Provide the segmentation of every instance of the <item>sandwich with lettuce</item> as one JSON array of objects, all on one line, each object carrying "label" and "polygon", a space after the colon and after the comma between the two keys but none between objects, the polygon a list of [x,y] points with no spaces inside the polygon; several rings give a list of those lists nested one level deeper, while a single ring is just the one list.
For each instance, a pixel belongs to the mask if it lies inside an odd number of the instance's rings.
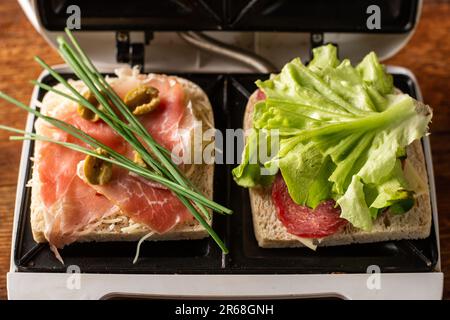
[{"label": "sandwich with lettuce", "polygon": [[336,48],[331,44],[314,49],[312,59],[306,66],[298,57],[286,64],[279,74],[272,76],[269,80],[256,82],[258,88],[248,101],[244,121],[246,140],[241,162],[232,172],[236,183],[249,189],[255,234],[260,247],[286,247],[307,246],[315,249],[317,245],[327,246],[392,240],[425,238],[429,236],[432,221],[427,175],[421,138],[427,135],[433,112],[430,108],[394,87],[392,78],[372,51],[354,66],[348,59],[338,60]]}]

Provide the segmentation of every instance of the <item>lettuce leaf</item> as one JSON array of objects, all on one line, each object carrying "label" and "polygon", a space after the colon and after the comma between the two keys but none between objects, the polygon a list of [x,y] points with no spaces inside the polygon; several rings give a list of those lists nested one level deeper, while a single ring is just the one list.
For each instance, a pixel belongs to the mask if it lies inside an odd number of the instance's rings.
[{"label": "lettuce leaf", "polygon": [[242,163],[233,170],[234,179],[239,185],[247,187],[270,183],[274,175],[273,171],[269,176],[262,175],[259,169],[274,165],[280,169],[291,197],[296,203],[313,208],[326,199],[334,199],[341,208],[341,216],[358,228],[370,231],[373,221],[379,213],[389,207],[394,214],[408,211],[414,203],[414,193],[408,185],[404,176],[400,160],[405,154],[406,146],[425,135],[432,116],[430,109],[420,104],[408,95],[394,93],[392,76],[387,74],[374,52],[370,53],[354,68],[348,59],[339,62],[335,46],[327,45],[315,49],[312,61],[306,66],[297,58],[288,63],[279,74],[266,81],[257,81],[257,86],[266,94],[266,100],[256,105],[253,122],[255,131],[276,129],[281,140],[275,157],[266,162],[256,158],[256,166],[245,160],[252,148],[257,148],[259,142],[248,139]]},{"label": "lettuce leaf", "polygon": [[328,156],[324,156],[316,146],[312,142],[305,145],[299,143],[295,148],[279,161],[279,166],[282,173],[285,178],[289,192],[295,202],[304,205],[315,208],[321,202],[328,199],[331,191],[332,184],[328,179],[335,166]]},{"label": "lettuce leaf", "polygon": [[241,165],[232,170],[233,175],[237,182],[239,180],[239,184],[244,187],[254,187],[260,185],[264,186],[269,185],[273,182],[274,175],[264,175],[264,169],[258,161],[258,153],[259,131],[253,130],[247,138],[247,142],[244,149],[242,156]]}]

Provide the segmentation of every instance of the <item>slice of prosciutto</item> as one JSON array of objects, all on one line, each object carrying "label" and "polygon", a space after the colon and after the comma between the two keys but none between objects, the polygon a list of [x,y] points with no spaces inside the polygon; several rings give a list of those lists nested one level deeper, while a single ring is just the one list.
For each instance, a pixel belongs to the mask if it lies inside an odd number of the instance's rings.
[{"label": "slice of prosciutto", "polygon": [[[93,189],[88,187],[77,175],[77,164],[86,157],[80,153],[50,142],[41,142],[36,159],[36,167],[38,171],[40,183],[40,196],[43,203],[46,208],[45,213],[46,236],[49,243],[59,248],[76,240],[83,228],[98,219],[117,211],[114,205],[104,197],[100,195]],[[75,126],[116,150],[123,151],[125,146],[123,141],[103,123],[94,124],[79,117],[76,111],[72,110],[65,113],[61,113],[59,118],[64,121]],[[39,119],[36,125],[36,129],[42,135],[61,141],[74,143],[85,146],[81,142],[59,129]]]},{"label": "slice of prosciutto", "polygon": [[183,143],[180,132],[181,126],[189,126],[193,124],[194,120],[190,110],[187,110],[187,102],[182,85],[178,82],[177,78],[163,75],[138,75],[130,69],[126,69],[119,72],[119,78],[112,79],[111,86],[123,100],[127,92],[142,84],[154,87],[159,91],[160,104],[153,112],[140,116],[139,119],[147,130],[156,141],[170,151],[179,143]]},{"label": "slice of prosciutto", "polygon": [[346,219],[340,218],[340,208],[336,207],[334,200],[325,201],[320,204],[314,209],[304,206],[296,204],[289,195],[288,189],[280,173],[276,178],[272,188],[272,199],[276,208],[278,218],[286,228],[288,232],[297,236],[304,238],[322,238],[333,234],[339,231],[348,223]]},{"label": "slice of prosciutto", "polygon": [[[193,219],[186,208],[172,192],[159,185],[132,174],[125,170],[113,165],[113,178],[108,184],[101,186],[88,185],[78,169],[86,155],[52,143],[40,142],[40,148],[35,156],[40,182],[40,195],[45,208],[45,236],[51,245],[60,248],[77,240],[82,231],[98,220],[118,211],[135,221],[145,225],[154,232],[163,233],[168,231],[176,225]],[[148,115],[141,116],[140,120],[156,141],[169,150],[181,141],[181,137],[178,133],[182,126],[189,126],[191,122],[188,118],[193,116],[187,111],[183,87],[175,78],[166,76],[152,76],[138,75],[130,70],[116,78],[107,79],[122,99],[127,92],[141,84],[149,84],[159,89],[161,102],[157,110]],[[82,119],[76,111],[77,106],[66,99],[56,98],[52,92],[43,101],[43,112],[49,114],[75,126],[120,153],[129,156],[133,154],[129,144],[102,121],[92,122]],[[37,133],[62,141],[75,143],[85,146],[82,142],[59,129],[39,119],[36,124]],[[82,85],[74,81],[74,85],[81,89]]]},{"label": "slice of prosciutto", "polygon": [[[181,221],[186,221],[194,219],[183,204],[175,197],[171,191],[145,179],[132,174],[128,171],[118,167],[114,167],[112,178],[106,185],[91,185],[98,193],[103,195],[112,203],[118,206],[121,211],[133,218],[133,221],[141,223],[147,226],[153,231],[160,233],[165,233]],[[81,169],[79,175],[83,176]]]}]

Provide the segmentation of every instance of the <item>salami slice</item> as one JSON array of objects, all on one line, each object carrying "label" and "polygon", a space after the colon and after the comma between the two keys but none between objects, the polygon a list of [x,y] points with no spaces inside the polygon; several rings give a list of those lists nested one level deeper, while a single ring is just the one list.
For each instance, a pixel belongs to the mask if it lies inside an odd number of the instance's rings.
[{"label": "salami slice", "polygon": [[340,218],[340,208],[335,208],[335,200],[328,200],[321,203],[314,209],[304,206],[296,204],[289,195],[287,187],[281,175],[278,175],[272,187],[272,199],[276,207],[278,218],[286,228],[288,232],[297,236],[305,238],[322,238],[333,234],[340,230],[348,223],[347,220]]},{"label": "salami slice", "polygon": [[266,95],[265,94],[262,90],[258,89],[257,91],[256,98],[257,101],[261,101],[266,99]]}]

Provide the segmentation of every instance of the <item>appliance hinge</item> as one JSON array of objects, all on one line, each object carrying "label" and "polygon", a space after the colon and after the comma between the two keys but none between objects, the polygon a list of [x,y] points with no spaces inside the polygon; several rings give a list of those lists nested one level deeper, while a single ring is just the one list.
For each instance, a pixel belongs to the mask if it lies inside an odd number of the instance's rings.
[{"label": "appliance hinge", "polygon": [[321,32],[312,32],[310,36],[310,60],[312,60],[313,56],[313,49],[317,47],[322,46],[324,43],[324,34]]},{"label": "appliance hinge", "polygon": [[131,43],[130,38],[130,33],[127,31],[116,31],[116,58],[117,62],[122,63],[128,63],[132,66],[138,66],[142,70],[144,69],[145,57],[145,46],[149,44],[153,38],[153,32],[149,31],[144,31],[144,43],[136,42]]}]

